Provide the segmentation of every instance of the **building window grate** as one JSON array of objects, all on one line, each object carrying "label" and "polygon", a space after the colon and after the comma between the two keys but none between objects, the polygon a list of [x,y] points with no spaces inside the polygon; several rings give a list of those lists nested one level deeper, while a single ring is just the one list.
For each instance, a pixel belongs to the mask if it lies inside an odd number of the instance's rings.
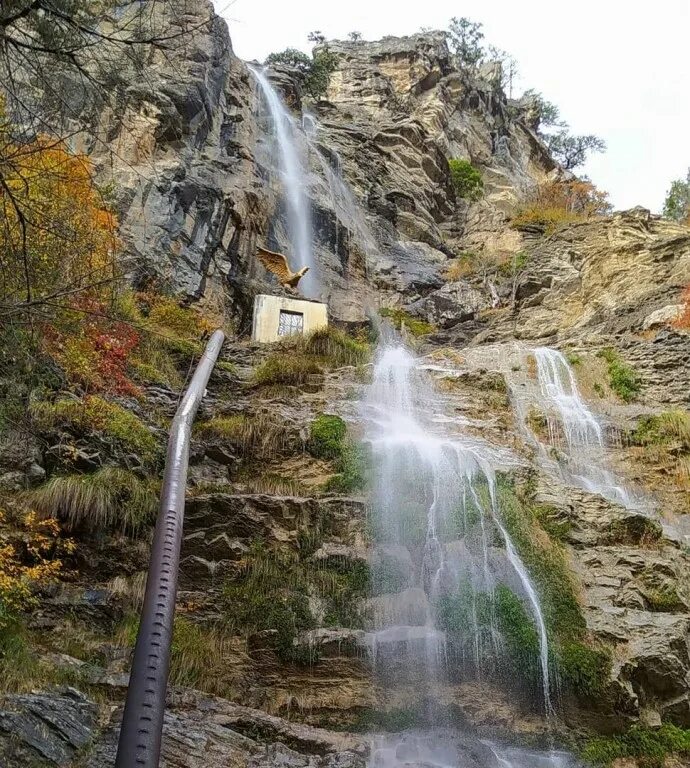
[{"label": "building window grate", "polygon": [[304,317],[302,313],[295,312],[284,310],[280,310],[278,336],[286,336],[299,334],[303,334]]}]

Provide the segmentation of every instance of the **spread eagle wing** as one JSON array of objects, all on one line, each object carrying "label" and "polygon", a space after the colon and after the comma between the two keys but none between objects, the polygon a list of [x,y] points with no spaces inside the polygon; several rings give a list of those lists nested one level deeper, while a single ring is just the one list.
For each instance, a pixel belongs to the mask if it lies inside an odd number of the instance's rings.
[{"label": "spread eagle wing", "polygon": [[266,269],[276,275],[281,283],[286,282],[293,277],[286,258],[283,254],[271,251],[260,246],[257,247],[258,258]]}]

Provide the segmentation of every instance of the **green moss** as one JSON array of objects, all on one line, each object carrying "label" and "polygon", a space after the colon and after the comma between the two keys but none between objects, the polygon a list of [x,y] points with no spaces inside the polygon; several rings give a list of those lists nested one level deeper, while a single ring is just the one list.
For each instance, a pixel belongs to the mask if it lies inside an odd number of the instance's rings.
[{"label": "green moss", "polygon": [[540,650],[539,638],[533,620],[526,610],[521,600],[505,585],[499,585],[495,591],[495,602],[497,621],[512,657],[524,665],[522,671],[534,669]]},{"label": "green moss", "polygon": [[406,330],[414,336],[420,336],[430,334],[435,332],[436,328],[431,324],[416,318],[407,313],[403,310],[398,308],[382,308],[379,313],[383,317],[389,319],[395,328],[399,330],[404,325]]},{"label": "green moss", "polygon": [[606,361],[608,365],[608,371],[609,385],[613,391],[619,398],[625,402],[630,402],[636,398],[642,388],[638,377],[634,370],[622,360],[619,354],[613,348],[609,347],[599,351],[598,356]]},{"label": "green moss", "polygon": [[557,650],[557,664],[562,683],[570,690],[583,699],[600,697],[604,690],[611,671],[612,659],[610,650],[602,647],[592,647],[581,642],[561,642]]},{"label": "green moss", "polygon": [[155,465],[162,456],[162,449],[155,437],[146,425],[134,414],[117,404],[95,396],[89,396],[80,400],[64,399],[53,402],[42,401],[34,404],[31,408],[31,415],[34,421],[40,428],[49,429],[62,425],[81,433],[97,432],[111,439],[123,450],[136,454],[144,464]]},{"label": "green moss", "polygon": [[456,192],[460,197],[472,200],[477,200],[482,196],[483,184],[481,173],[472,164],[469,160],[459,158],[455,158],[448,161],[449,169],[452,183]]},{"label": "green moss", "polygon": [[533,502],[518,497],[509,481],[501,477],[498,484],[499,504],[504,523],[526,567],[537,585],[544,607],[545,620],[552,634],[571,639],[583,637],[585,624],[576,595],[572,579],[563,550],[555,543],[545,547],[538,539],[535,534],[539,527],[538,519]]},{"label": "green moss", "polygon": [[336,464],[337,475],[330,479],[326,485],[325,491],[329,493],[342,494],[348,494],[361,492],[365,490],[368,484],[369,466],[369,455],[363,445],[346,440],[342,445],[341,452]]},{"label": "green moss", "polygon": [[337,459],[342,455],[344,442],[347,431],[347,427],[344,421],[338,415],[320,414],[312,423],[310,429],[310,438],[306,448],[314,457],[325,459]]},{"label": "green moss", "polygon": [[652,729],[639,726],[634,726],[621,735],[610,737],[601,737],[590,740],[583,749],[582,756],[588,762],[596,766],[609,766],[617,759],[626,758],[633,758],[640,761],[640,765],[646,768],[663,768],[666,757],[674,755],[679,756],[690,755],[690,731],[665,722],[659,729]]},{"label": "green moss", "polygon": [[421,713],[414,709],[397,708],[389,710],[365,709],[360,712],[356,721],[349,726],[348,730],[358,733],[377,732],[377,731],[389,733],[402,731],[410,729],[425,719]]},{"label": "green moss", "polygon": [[278,354],[270,355],[257,369],[254,374],[254,383],[258,386],[281,385],[300,386],[306,384],[312,377],[323,373],[321,366],[312,358],[303,354],[294,353],[292,354]]},{"label": "green moss", "polygon": [[535,516],[544,531],[548,534],[550,538],[560,541],[566,540],[572,528],[572,522],[566,518],[564,519],[556,508],[543,504],[533,504],[532,507]]}]

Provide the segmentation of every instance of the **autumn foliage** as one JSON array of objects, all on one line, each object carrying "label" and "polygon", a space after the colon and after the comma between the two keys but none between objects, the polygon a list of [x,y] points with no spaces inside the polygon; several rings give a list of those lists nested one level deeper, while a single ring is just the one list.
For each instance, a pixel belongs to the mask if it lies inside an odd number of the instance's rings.
[{"label": "autumn foliage", "polygon": [[674,326],[678,328],[687,330],[690,329],[690,286],[687,286],[683,293],[683,311],[675,321]]},{"label": "autumn foliage", "polygon": [[539,226],[548,233],[553,231],[563,224],[581,222],[610,212],[611,208],[607,193],[596,188],[590,181],[578,180],[563,182],[549,182],[538,187],[531,196],[522,206],[512,220],[512,225],[516,228],[531,226]]},{"label": "autumn foliage", "polygon": [[0,509],[0,635],[12,627],[21,613],[31,608],[35,601],[34,590],[35,585],[45,585],[57,579],[63,569],[65,556],[75,551],[72,540],[60,538],[58,522],[51,519],[41,519],[31,510],[24,514],[14,529],[6,527],[6,515]]}]

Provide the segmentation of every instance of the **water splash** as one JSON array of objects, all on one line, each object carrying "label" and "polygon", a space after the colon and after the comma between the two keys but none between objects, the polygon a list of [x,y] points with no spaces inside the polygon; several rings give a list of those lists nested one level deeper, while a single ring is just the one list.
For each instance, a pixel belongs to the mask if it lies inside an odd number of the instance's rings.
[{"label": "water splash", "polygon": [[[406,669],[423,670],[431,688],[441,681],[448,652],[446,636],[439,625],[439,615],[449,599],[468,585],[467,610],[471,627],[472,654],[477,674],[481,676],[484,657],[490,657],[497,633],[493,614],[487,627],[480,616],[493,601],[493,592],[500,579],[491,564],[501,557],[508,562],[514,585],[532,614],[538,632],[544,704],[547,714],[551,713],[548,636],[537,593],[501,519],[497,496],[495,467],[505,468],[513,462],[509,455],[470,435],[448,433],[455,425],[434,409],[435,397],[417,368],[416,360],[403,345],[390,344],[380,351],[365,408],[369,439],[377,472],[373,498],[375,535],[379,546],[372,570],[380,592],[395,593],[379,597],[379,616],[418,617],[418,623],[383,626],[381,620],[367,638],[379,672],[385,675],[403,675]],[[426,595],[432,610],[420,610],[420,590]],[[506,553],[501,555],[493,542],[497,534],[502,539]],[[401,665],[393,663],[396,658],[405,662]]]},{"label": "water splash", "polygon": [[273,123],[273,130],[280,160],[281,173],[286,204],[288,233],[294,253],[294,267],[308,266],[310,270],[302,279],[300,285],[304,294],[316,298],[320,288],[312,246],[312,230],[310,204],[306,193],[307,183],[307,176],[304,170],[306,164],[301,159],[297,136],[298,130],[295,122],[267,77],[264,71],[256,67],[248,66],[258,83]]}]

